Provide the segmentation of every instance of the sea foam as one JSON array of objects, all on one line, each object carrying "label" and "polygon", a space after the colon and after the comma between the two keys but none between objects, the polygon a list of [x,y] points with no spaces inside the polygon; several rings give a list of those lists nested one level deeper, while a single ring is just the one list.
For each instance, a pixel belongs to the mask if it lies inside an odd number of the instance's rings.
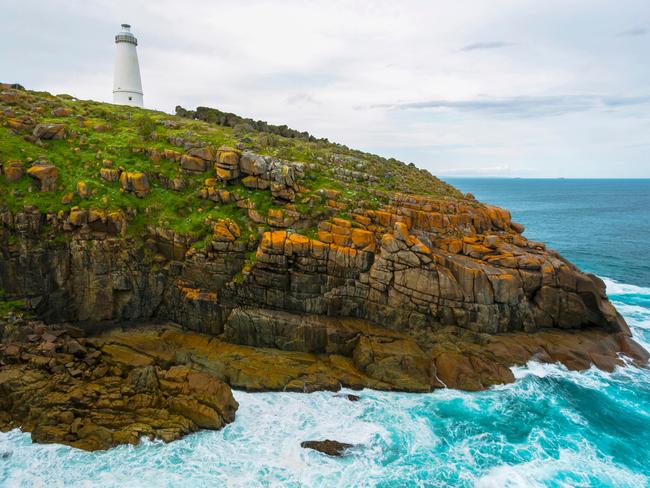
[{"label": "sea foam", "polygon": [[[480,486],[484,487],[563,486],[647,486],[650,480],[650,371],[633,367],[618,368],[611,374],[593,368],[584,372],[573,372],[558,364],[531,363],[514,369],[516,380],[513,384],[499,385],[481,393],[445,389],[426,394],[395,393],[361,390],[361,400],[353,403],[332,393],[234,393],[240,405],[235,422],[218,432],[200,432],[169,444],[145,440],[138,446],[120,446],[109,451],[90,453],[58,445],[31,444],[30,435],[17,430],[0,434],[0,485],[10,487],[171,487],[230,486],[235,487],[388,486]],[[650,289],[606,280],[609,292],[630,326],[637,341],[650,342],[650,296]],[[300,441],[329,438],[356,445],[346,458],[332,458],[300,447]]]}]

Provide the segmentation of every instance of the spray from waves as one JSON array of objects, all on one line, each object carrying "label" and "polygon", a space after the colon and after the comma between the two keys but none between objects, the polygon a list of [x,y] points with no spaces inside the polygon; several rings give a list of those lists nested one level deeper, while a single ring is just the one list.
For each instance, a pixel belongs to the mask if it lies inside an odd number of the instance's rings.
[{"label": "spray from waves", "polygon": [[650,288],[637,286],[632,284],[620,283],[608,278],[602,278],[606,285],[607,292],[613,304],[626,320],[632,332],[634,339],[646,349],[650,351]]},{"label": "spray from waves", "polygon": [[632,284],[621,283],[606,277],[601,277],[605,284],[608,295],[612,296],[631,295],[643,295],[650,296],[650,288],[637,286]]},{"label": "spray from waves", "polygon": [[620,313],[624,316],[629,325],[630,325],[634,328],[645,330],[650,330],[650,309],[642,306],[629,304],[622,301],[612,300],[612,302]]},{"label": "spray from waves", "polygon": [[643,308],[650,312],[650,288],[642,287],[636,285],[617,282],[608,278],[602,278],[606,285],[607,294],[616,305],[625,307],[636,306]]}]

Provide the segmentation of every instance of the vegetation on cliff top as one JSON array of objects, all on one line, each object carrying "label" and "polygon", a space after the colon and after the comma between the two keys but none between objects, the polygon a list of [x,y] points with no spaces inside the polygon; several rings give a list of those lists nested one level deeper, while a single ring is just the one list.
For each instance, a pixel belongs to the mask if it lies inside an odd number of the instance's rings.
[{"label": "vegetation on cliff top", "polygon": [[[148,226],[159,227],[190,236],[197,245],[212,231],[212,223],[221,219],[230,219],[239,225],[244,235],[273,225],[273,218],[282,220],[287,212],[294,217],[289,225],[306,234],[313,233],[313,219],[323,215],[346,217],[347,212],[362,204],[368,209],[385,203],[395,191],[440,197],[463,198],[459,192],[426,171],[398,161],[358,151],[282,126],[276,126],[203,107],[191,112],[177,106],[177,115],[137,108],[74,99],[70,96],[31,91],[4,84],[0,89],[0,204],[14,213],[32,205],[43,213],[69,212],[73,209],[94,209],[125,214],[130,235],[139,235]],[[297,161],[300,175],[295,196],[280,198],[266,187],[268,182],[242,184],[242,179],[214,178],[218,149],[225,146],[270,157],[275,161],[291,164]],[[196,157],[181,161],[182,156],[198,154],[206,159],[204,168]]]}]

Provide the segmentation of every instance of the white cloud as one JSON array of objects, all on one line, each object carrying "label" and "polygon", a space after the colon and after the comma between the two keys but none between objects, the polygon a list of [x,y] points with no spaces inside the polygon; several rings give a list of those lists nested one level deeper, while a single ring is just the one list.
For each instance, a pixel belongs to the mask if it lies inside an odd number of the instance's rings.
[{"label": "white cloud", "polygon": [[112,37],[122,21],[131,23],[138,39],[146,105],[171,112],[177,103],[188,108],[205,105],[289,126],[356,147],[379,152],[446,174],[483,174],[487,171],[516,175],[581,176],[650,176],[646,158],[650,136],[648,111],[639,100],[648,100],[650,67],[646,61],[648,36],[639,34],[650,19],[648,0],[608,1],[512,0],[443,2],[370,0],[362,1],[243,0],[239,1],[65,1],[4,0],[0,28],[13,41],[0,47],[0,78],[34,88],[111,101]]}]

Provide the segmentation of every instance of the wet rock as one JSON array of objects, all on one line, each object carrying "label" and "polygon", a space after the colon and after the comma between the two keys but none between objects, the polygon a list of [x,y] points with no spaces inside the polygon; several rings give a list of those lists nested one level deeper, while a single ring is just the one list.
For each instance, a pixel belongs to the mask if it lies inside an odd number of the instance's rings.
[{"label": "wet rock", "polygon": [[357,395],[351,394],[338,394],[333,396],[340,398],[344,398],[352,402],[356,402],[361,400],[361,397]]},{"label": "wet rock", "polygon": [[315,450],[324,454],[335,457],[344,456],[347,450],[354,447],[354,445],[327,439],[326,440],[314,441],[304,441],[300,443],[302,448]]}]

